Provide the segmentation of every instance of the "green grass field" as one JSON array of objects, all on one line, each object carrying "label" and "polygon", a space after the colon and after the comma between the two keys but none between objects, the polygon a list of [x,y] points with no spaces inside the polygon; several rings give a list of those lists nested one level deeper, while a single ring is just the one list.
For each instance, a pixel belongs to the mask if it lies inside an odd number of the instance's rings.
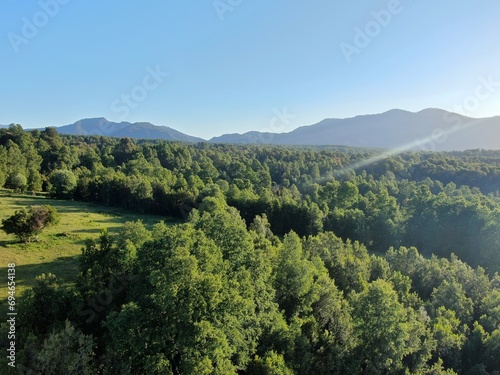
[{"label": "green grass field", "polygon": [[55,200],[42,196],[20,195],[4,189],[0,189],[0,221],[10,216],[17,210],[23,207],[47,204],[56,207],[61,218],[57,225],[45,229],[39,237],[39,242],[25,243],[20,243],[14,235],[8,235],[0,230],[0,250],[1,254],[0,275],[0,311],[6,307],[7,287],[7,264],[16,263],[16,300],[23,291],[33,286],[38,275],[51,273],[56,275],[61,283],[70,283],[74,281],[78,271],[78,258],[85,240],[89,238],[97,238],[103,229],[107,228],[110,233],[116,233],[122,224],[128,221],[142,220],[147,227],[151,227],[155,223],[165,218],[158,216],[142,215],[115,208],[99,206],[94,204],[60,200]]}]

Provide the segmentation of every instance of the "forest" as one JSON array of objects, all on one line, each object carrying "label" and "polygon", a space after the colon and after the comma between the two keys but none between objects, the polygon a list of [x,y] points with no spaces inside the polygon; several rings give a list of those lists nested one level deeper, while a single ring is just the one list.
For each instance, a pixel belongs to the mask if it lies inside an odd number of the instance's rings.
[{"label": "forest", "polygon": [[[304,147],[170,142],[96,136],[62,136],[54,128],[26,131],[19,124],[0,130],[0,186],[18,193],[47,193],[54,199],[83,201],[176,219],[176,225],[160,221],[149,229],[139,221],[126,223],[116,236],[103,231],[99,238],[88,239],[81,252],[79,273],[74,285],[60,285],[56,274],[40,274],[35,287],[23,294],[17,319],[18,339],[18,369],[24,374],[407,374],[434,375],[445,374],[490,375],[500,373],[500,151],[479,150],[439,153],[419,151],[388,155],[384,150],[337,147]],[[1,339],[8,348],[6,325],[1,325]]]}]

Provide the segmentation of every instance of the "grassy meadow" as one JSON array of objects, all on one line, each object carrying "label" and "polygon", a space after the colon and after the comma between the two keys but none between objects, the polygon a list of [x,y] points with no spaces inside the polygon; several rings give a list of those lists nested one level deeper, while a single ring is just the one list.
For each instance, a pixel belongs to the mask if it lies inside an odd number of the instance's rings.
[{"label": "grassy meadow", "polygon": [[116,233],[122,224],[128,221],[142,220],[147,227],[151,227],[155,223],[165,218],[158,216],[142,215],[114,208],[99,206],[95,204],[51,199],[45,196],[20,195],[4,189],[0,189],[0,221],[10,216],[17,210],[23,207],[48,204],[55,207],[59,213],[61,219],[57,225],[45,229],[39,237],[39,242],[20,243],[15,235],[8,235],[0,230],[0,250],[1,254],[0,275],[0,302],[0,310],[4,309],[6,305],[7,289],[7,264],[16,263],[16,300],[23,291],[33,286],[38,275],[51,273],[56,275],[61,283],[68,283],[73,282],[78,271],[78,258],[85,240],[89,238],[97,238],[103,229],[107,228],[110,233]]}]

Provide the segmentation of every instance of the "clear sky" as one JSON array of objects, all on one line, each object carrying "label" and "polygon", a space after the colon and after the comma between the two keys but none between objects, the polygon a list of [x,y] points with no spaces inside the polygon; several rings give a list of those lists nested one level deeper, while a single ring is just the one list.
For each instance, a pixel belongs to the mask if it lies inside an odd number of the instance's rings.
[{"label": "clear sky", "polygon": [[195,1],[151,0],[144,1],[50,0],[1,0],[0,8],[0,124],[21,123],[25,128],[66,125],[87,117],[105,117],[112,121],[147,121],[159,125],[166,125],[188,134],[207,138],[225,133],[243,132],[251,130],[290,131],[299,126],[312,124],[328,117],[351,117],[359,114],[378,113],[394,108],[416,111],[429,107],[451,110],[475,117],[500,115],[500,2],[496,0],[468,1],[393,0],[389,1],[281,0],[199,0]]}]

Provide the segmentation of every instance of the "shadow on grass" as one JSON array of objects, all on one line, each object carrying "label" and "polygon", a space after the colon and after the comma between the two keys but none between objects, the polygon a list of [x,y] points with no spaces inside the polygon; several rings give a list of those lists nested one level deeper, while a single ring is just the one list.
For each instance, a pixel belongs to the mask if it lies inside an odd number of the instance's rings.
[{"label": "shadow on grass", "polygon": [[[69,283],[74,281],[78,273],[80,255],[73,256],[65,256],[59,257],[50,262],[36,264],[16,265],[15,270],[15,281],[17,287],[30,288],[34,286],[36,281],[36,278],[42,274],[47,274],[51,273],[56,276],[60,284]],[[0,267],[0,275],[7,275],[7,267]]]},{"label": "shadow on grass", "polygon": [[29,194],[18,194],[5,189],[0,189],[0,202],[2,198],[8,198],[12,199],[12,204],[21,207],[44,205],[51,205],[57,208],[60,213],[82,213],[97,214],[117,220],[117,222],[123,222],[123,219],[134,221],[140,219],[154,222],[164,220],[168,221],[172,220],[176,221],[175,219],[165,215],[147,214],[140,213],[132,209],[123,207],[107,206],[93,202],[89,202],[51,198],[48,194],[38,194],[34,196]]},{"label": "shadow on grass", "polygon": [[14,205],[22,207],[44,205],[51,205],[57,207],[60,212],[81,212],[85,210],[85,208],[89,209],[94,213],[96,208],[101,208],[101,212],[96,212],[105,215],[114,215],[121,216],[120,212],[114,212],[114,208],[103,207],[92,202],[73,201],[73,200],[56,199],[46,195],[35,195],[35,196],[24,194],[19,194],[0,189],[1,196],[4,198],[8,198],[12,199]]},{"label": "shadow on grass", "polygon": [[84,211],[87,206],[83,203],[79,202],[67,201],[62,201],[44,198],[20,197],[15,197],[13,203],[18,206],[23,207],[33,206],[48,205],[56,207],[59,212],[62,213],[80,212]]},{"label": "shadow on grass", "polygon": [[16,240],[12,239],[14,240],[6,240],[0,241],[0,247],[8,247],[8,245],[18,244],[20,243],[19,240],[15,239]]},{"label": "shadow on grass", "polygon": [[107,229],[107,234],[114,236],[116,233],[115,228],[95,227],[97,228],[82,230],[73,230],[71,233],[79,238],[73,238],[71,243],[80,247],[84,247],[87,241],[90,240],[98,241],[103,231],[103,229]]},{"label": "shadow on grass", "polygon": [[[51,262],[36,264],[20,265],[16,265],[15,270],[16,293],[15,298],[17,309],[22,303],[22,298],[24,291],[32,288],[36,283],[36,278],[42,274],[48,275],[50,273],[56,276],[59,285],[66,285],[74,282],[79,270],[79,255],[75,256],[66,256],[60,257]],[[0,300],[0,311],[3,313],[7,311],[7,284],[1,286],[3,296]],[[7,267],[0,267],[0,275],[4,275],[7,276]]]}]

